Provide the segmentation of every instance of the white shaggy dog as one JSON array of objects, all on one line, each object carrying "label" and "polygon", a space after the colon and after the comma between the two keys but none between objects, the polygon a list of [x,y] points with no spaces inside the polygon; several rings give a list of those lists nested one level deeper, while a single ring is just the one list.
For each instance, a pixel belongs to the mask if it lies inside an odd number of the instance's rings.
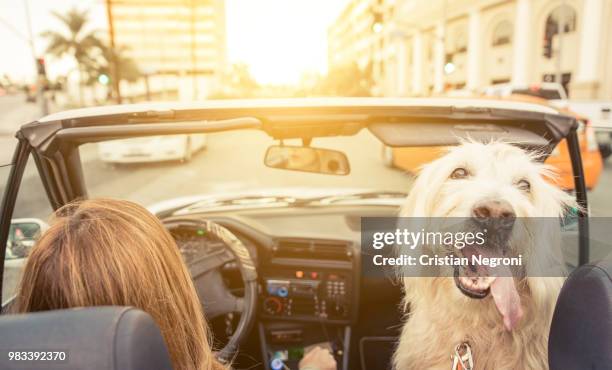
[{"label": "white shaggy dog", "polygon": [[[396,370],[417,369],[438,369],[447,370],[451,368],[451,355],[458,344],[465,342],[470,343],[475,369],[548,369],[547,346],[550,323],[557,296],[563,281],[563,277],[536,277],[530,274],[528,265],[523,278],[506,277],[473,279],[448,275],[436,277],[404,277],[406,320],[393,361]],[[555,219],[563,215],[566,208],[575,206],[573,198],[544,179],[551,171],[535,161],[535,157],[512,145],[496,142],[486,144],[469,142],[450,149],[448,154],[423,167],[400,214],[404,217],[459,217],[474,218],[474,214],[483,209],[492,216],[509,214],[511,218],[548,217]],[[552,231],[523,225],[522,239],[514,241],[513,252],[537,254],[538,244],[556,244],[559,251],[551,255],[549,248],[544,258],[558,259],[560,255],[558,230]]]}]

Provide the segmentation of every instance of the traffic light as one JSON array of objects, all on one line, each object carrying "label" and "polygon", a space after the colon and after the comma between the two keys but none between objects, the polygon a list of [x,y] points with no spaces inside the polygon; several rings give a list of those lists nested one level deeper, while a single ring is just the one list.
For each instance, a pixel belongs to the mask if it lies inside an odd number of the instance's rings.
[{"label": "traffic light", "polygon": [[374,4],[370,6],[370,12],[372,16],[372,29],[375,33],[379,33],[383,30],[384,21],[383,6],[380,1],[378,1]]},{"label": "traffic light", "polygon": [[380,10],[376,9],[372,10],[373,21],[372,25],[372,29],[375,33],[379,33],[382,31],[383,25],[383,14]]},{"label": "traffic light", "polygon": [[44,58],[37,58],[36,61],[37,72],[39,76],[42,76],[46,77],[46,71],[45,62]]},{"label": "traffic light", "polygon": [[98,77],[98,82],[103,85],[108,85],[108,84],[110,80],[109,76],[105,74],[100,74]]}]

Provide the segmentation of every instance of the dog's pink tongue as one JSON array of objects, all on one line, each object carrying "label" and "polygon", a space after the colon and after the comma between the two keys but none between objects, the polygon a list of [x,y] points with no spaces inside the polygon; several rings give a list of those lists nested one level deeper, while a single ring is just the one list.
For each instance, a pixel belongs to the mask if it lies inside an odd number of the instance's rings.
[{"label": "dog's pink tongue", "polygon": [[513,277],[509,276],[500,276],[495,279],[490,288],[490,290],[498,310],[503,317],[504,326],[508,331],[512,331],[516,326],[520,320],[523,314],[519,295],[516,289]]}]

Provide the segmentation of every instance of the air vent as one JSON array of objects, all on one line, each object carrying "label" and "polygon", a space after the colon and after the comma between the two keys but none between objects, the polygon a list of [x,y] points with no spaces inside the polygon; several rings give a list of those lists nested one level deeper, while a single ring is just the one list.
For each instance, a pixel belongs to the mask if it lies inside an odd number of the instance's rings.
[{"label": "air vent", "polygon": [[278,258],[289,258],[312,259],[335,260],[350,261],[352,257],[352,252],[348,243],[339,241],[311,240],[289,239],[280,239],[277,243],[273,252],[273,257]]}]

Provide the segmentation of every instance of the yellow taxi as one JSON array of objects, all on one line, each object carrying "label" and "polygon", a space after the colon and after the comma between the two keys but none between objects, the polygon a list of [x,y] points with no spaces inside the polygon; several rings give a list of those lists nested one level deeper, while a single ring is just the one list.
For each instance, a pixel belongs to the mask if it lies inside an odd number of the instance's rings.
[{"label": "yellow taxi", "polygon": [[[417,173],[420,167],[436,159],[445,153],[447,147],[393,147],[383,146],[381,156],[385,165],[412,173]],[[588,120],[571,111],[556,109],[563,113],[575,116],[580,123],[578,133],[585,176],[585,180],[588,190],[593,189],[597,184],[603,168],[603,162],[599,150],[594,130],[590,125]],[[558,175],[553,181],[560,187],[569,191],[574,190],[574,182],[567,142],[563,140],[555,148],[545,163],[554,167]],[[504,99],[509,100],[527,102],[548,105],[545,99],[521,95],[514,95]]]}]

